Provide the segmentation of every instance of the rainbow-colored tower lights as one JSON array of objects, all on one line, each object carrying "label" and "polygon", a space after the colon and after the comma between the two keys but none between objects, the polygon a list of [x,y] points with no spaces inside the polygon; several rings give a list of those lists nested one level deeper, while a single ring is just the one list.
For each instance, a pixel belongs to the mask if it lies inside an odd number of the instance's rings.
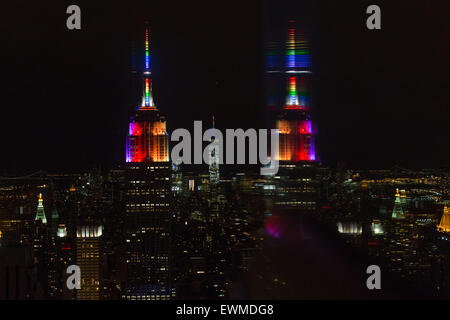
[{"label": "rainbow-colored tower lights", "polygon": [[287,109],[302,109],[302,110],[307,108],[307,103],[308,99],[307,94],[307,89],[305,84],[306,80],[302,78],[298,78],[295,76],[288,76],[288,92],[286,104],[284,108]]},{"label": "rainbow-colored tower lights", "polygon": [[149,29],[146,25],[145,32],[145,53],[144,76],[144,87],[142,101],[142,105],[137,109],[142,110],[152,110],[156,109],[153,99],[152,94],[152,82],[150,64],[149,40]]},{"label": "rainbow-colored tower lights", "polygon": [[126,162],[142,162],[146,161],[161,162],[169,161],[168,142],[168,135],[166,131],[166,124],[164,117],[160,116],[157,108],[153,100],[152,91],[152,79],[150,65],[149,34],[149,29],[146,25],[145,32],[145,53],[143,77],[143,88],[142,101],[141,105],[137,108],[137,112],[135,116],[131,118],[129,125],[129,130],[126,143]]},{"label": "rainbow-colored tower lights", "polygon": [[146,28],[146,32],[145,47],[145,67],[146,71],[150,71],[149,48],[149,32],[148,28]]},{"label": "rainbow-colored tower lights", "polygon": [[287,92],[286,101],[281,112],[281,116],[277,122],[277,128],[279,129],[280,139],[279,160],[295,162],[304,161],[316,161],[315,138],[315,128],[311,118],[310,109],[311,105],[310,98],[311,68],[309,48],[305,33],[296,31],[294,20],[290,20],[286,40],[286,55],[285,76],[287,87]]},{"label": "rainbow-colored tower lights", "polygon": [[[286,49],[286,68],[291,69],[290,72],[301,71],[297,69],[309,69],[311,65],[310,64],[310,55],[308,47],[308,43],[306,39],[302,33],[297,33],[295,27],[290,27],[288,30]],[[292,24],[296,22],[292,20],[288,22]]]},{"label": "rainbow-colored tower lights", "polygon": [[296,84],[296,77],[290,77],[289,80],[289,90],[288,101],[287,106],[299,106],[299,103],[297,95]]},{"label": "rainbow-colored tower lights", "polygon": [[288,95],[285,107],[285,109],[303,109],[307,108],[308,100],[307,93],[308,79],[303,75],[311,73],[310,53],[309,52],[308,43],[303,32],[297,32],[293,26],[295,22],[293,19],[289,21],[290,26],[287,33],[286,50],[286,72],[287,76]]}]

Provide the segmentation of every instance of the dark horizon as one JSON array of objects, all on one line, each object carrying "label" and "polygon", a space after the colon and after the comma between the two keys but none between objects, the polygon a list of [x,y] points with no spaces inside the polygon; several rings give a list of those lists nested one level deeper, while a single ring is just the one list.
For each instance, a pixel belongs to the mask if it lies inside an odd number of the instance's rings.
[{"label": "dark horizon", "polygon": [[[241,3],[181,3],[177,6],[156,1],[149,4],[133,2],[79,2],[82,12],[82,30],[67,31],[65,10],[71,3],[64,1],[49,5],[31,4],[22,1],[7,4],[0,28],[4,36],[3,71],[1,90],[0,144],[5,155],[0,160],[0,173],[29,173],[42,169],[51,172],[84,170],[97,165],[108,168],[124,162],[126,129],[136,93],[132,80],[132,45],[135,40],[138,51],[142,50],[140,37],[144,21],[149,21],[152,34],[151,43],[154,77],[154,93],[157,106],[166,117],[169,130],[181,127],[191,129],[195,120],[202,120],[205,129],[214,113],[217,128],[262,128],[264,103],[263,86],[264,51],[263,47],[264,11],[258,0]],[[417,0],[406,5],[381,1],[377,3],[382,8],[382,30],[368,31],[365,26],[367,1],[344,5],[331,2],[317,4],[305,18],[312,20],[310,36],[313,44],[314,103],[318,116],[320,158],[325,165],[335,166],[339,162],[355,168],[388,168],[398,165],[410,168],[443,167],[449,164],[448,131],[449,111],[445,105],[448,80],[449,25],[445,9]],[[290,10],[301,10],[309,1],[297,1]]]}]

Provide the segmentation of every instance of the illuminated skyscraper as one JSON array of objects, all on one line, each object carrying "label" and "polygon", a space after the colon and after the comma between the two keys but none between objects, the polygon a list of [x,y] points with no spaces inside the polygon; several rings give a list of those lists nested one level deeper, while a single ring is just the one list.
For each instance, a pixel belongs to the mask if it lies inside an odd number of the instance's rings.
[{"label": "illuminated skyscraper", "polygon": [[444,205],[443,213],[438,226],[437,227],[438,231],[445,232],[450,232],[450,207],[449,209],[448,205]]},{"label": "illuminated skyscraper", "polygon": [[[287,211],[298,213],[314,213],[317,209],[317,196],[316,165],[317,159],[315,143],[316,128],[312,119],[312,101],[311,88],[312,78],[310,50],[306,32],[298,28],[296,20],[290,19],[287,24],[284,37],[280,31],[267,46],[266,63],[266,77],[267,111],[272,119],[268,121],[268,125],[274,125],[279,131],[279,152],[278,156],[279,164],[278,179],[273,180],[276,187],[275,212]],[[276,26],[272,25],[273,29],[276,30]]]},{"label": "illuminated skyscraper", "polygon": [[166,123],[164,117],[160,115],[153,99],[152,88],[152,74],[150,66],[149,31],[149,27],[145,27],[145,60],[143,76],[143,88],[142,101],[135,114],[131,119],[129,126],[129,130],[127,138],[126,149],[126,163],[135,162],[140,163],[146,161],[161,162],[165,162],[169,161],[168,135],[166,131]]},{"label": "illuminated skyscraper", "polygon": [[399,190],[400,189],[396,189],[395,199],[394,206],[392,214],[392,218],[395,219],[403,219],[404,217],[404,213],[402,205],[401,196]]},{"label": "illuminated skyscraper", "polygon": [[45,223],[46,225],[47,221],[43,204],[43,201],[42,194],[39,194],[37,211],[36,214],[35,220],[41,220],[44,225]]},{"label": "illuminated skyscraper", "polygon": [[160,115],[153,99],[152,90],[152,80],[149,39],[150,33],[147,25],[145,31],[145,53],[143,79],[143,92],[142,101],[135,114],[131,119],[127,138],[126,153],[125,225],[126,230],[125,235],[127,274],[127,282],[126,287],[122,294],[122,299],[135,300],[165,300],[171,297],[171,289],[169,267],[170,245],[170,224],[171,214],[170,210],[171,170],[169,155],[168,135],[166,131],[166,123],[164,117]]},{"label": "illuminated skyscraper", "polygon": [[285,104],[282,108],[277,121],[276,126],[279,130],[280,137],[279,160],[296,162],[303,161],[316,161],[315,141],[314,137],[315,131],[311,117],[311,93],[310,95],[311,73],[310,54],[307,40],[304,32],[298,32],[294,26],[295,20],[290,20],[288,29],[286,47],[285,78],[287,89],[287,95]]},{"label": "illuminated skyscraper", "polygon": [[[214,145],[211,149],[209,156],[209,164],[210,182],[214,184],[218,182],[219,182],[219,153],[219,147]],[[213,115],[213,131],[215,127],[215,121]],[[211,141],[213,141],[217,138],[213,135]]]},{"label": "illuminated skyscraper", "polygon": [[81,277],[81,289],[77,290],[77,300],[100,300],[100,268],[101,264],[100,259],[100,241],[103,231],[102,226],[77,226],[76,242],[77,256],[76,263],[80,267]]}]

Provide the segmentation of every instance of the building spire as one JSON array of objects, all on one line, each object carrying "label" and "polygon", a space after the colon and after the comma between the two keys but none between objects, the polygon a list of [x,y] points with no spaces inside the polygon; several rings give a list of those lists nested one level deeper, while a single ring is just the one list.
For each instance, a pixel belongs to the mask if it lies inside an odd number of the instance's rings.
[{"label": "building spire", "polygon": [[294,27],[293,26],[294,20],[290,20],[289,23],[287,38],[286,47],[286,65],[287,69],[292,69],[296,67],[296,31]]},{"label": "building spire", "polygon": [[[215,145],[211,147],[209,157],[209,164],[210,182],[214,183],[214,184],[218,182],[219,180],[220,173],[219,172],[219,149],[217,145]],[[213,132],[212,136],[211,141],[215,141],[216,139],[214,131],[215,127],[215,118],[213,114],[212,119],[212,126]]]},{"label": "building spire", "polygon": [[145,70],[146,72],[150,72],[150,64],[149,47],[149,30],[148,25],[146,25],[145,32]]},{"label": "building spire", "polygon": [[287,77],[287,93],[288,91],[285,109],[305,109],[307,106],[307,89],[305,85],[305,79],[299,74],[311,73],[310,64],[310,57],[308,43],[304,32],[297,32],[295,25],[295,20],[289,20],[289,24],[287,32],[286,49],[286,64],[285,68]]},{"label": "building spire", "polygon": [[44,209],[43,202],[42,194],[39,194],[37,211],[36,214],[35,221],[40,220],[41,220],[43,224],[46,224],[47,222]]},{"label": "building spire", "polygon": [[288,94],[286,106],[287,109],[298,109],[300,108],[299,103],[297,92],[297,80],[295,76],[292,76],[288,78]]},{"label": "building spire", "polygon": [[440,221],[439,225],[437,227],[438,231],[443,232],[450,232],[450,209],[448,205],[446,204],[445,203],[443,210],[443,214]]},{"label": "building spire", "polygon": [[156,108],[153,100],[152,91],[152,77],[150,61],[150,51],[149,46],[150,48],[149,40],[150,34],[148,24],[147,22],[145,25],[145,59],[144,63],[143,82],[143,92],[141,105],[138,110],[155,110]]},{"label": "building spire", "polygon": [[290,20],[289,22],[286,45],[286,73],[311,73],[311,68],[309,46],[305,32],[301,30],[298,33],[295,24],[295,20]]},{"label": "building spire", "polygon": [[404,218],[404,214],[400,197],[400,193],[398,187],[396,190],[394,206],[392,214],[392,218],[396,219],[400,219]]}]

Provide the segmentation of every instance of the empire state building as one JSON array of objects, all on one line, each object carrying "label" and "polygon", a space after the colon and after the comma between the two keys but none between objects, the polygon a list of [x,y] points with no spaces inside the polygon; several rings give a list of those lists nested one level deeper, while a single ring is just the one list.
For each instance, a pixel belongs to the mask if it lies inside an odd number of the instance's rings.
[{"label": "empire state building", "polygon": [[171,211],[170,207],[171,167],[169,157],[169,139],[165,119],[159,112],[154,101],[152,91],[152,80],[150,48],[150,32],[147,24],[145,30],[145,50],[144,69],[142,77],[143,91],[142,102],[130,120],[128,136],[126,142],[126,183],[124,199],[125,205],[125,239],[127,275],[126,286],[122,293],[122,298],[128,300],[165,300],[170,299],[172,292],[170,277],[170,233]]},{"label": "empire state building", "polygon": [[294,19],[288,19],[284,35],[276,32],[272,40],[267,42],[266,86],[267,92],[267,110],[269,114],[269,125],[275,125],[279,133],[279,151],[278,155],[279,165],[278,177],[271,182],[276,186],[276,194],[273,212],[295,214],[293,215],[313,214],[317,211],[318,189],[317,174],[318,158],[316,152],[316,128],[312,114],[313,109],[311,89],[312,85],[312,73],[310,47],[306,30],[298,27],[298,22]]}]

